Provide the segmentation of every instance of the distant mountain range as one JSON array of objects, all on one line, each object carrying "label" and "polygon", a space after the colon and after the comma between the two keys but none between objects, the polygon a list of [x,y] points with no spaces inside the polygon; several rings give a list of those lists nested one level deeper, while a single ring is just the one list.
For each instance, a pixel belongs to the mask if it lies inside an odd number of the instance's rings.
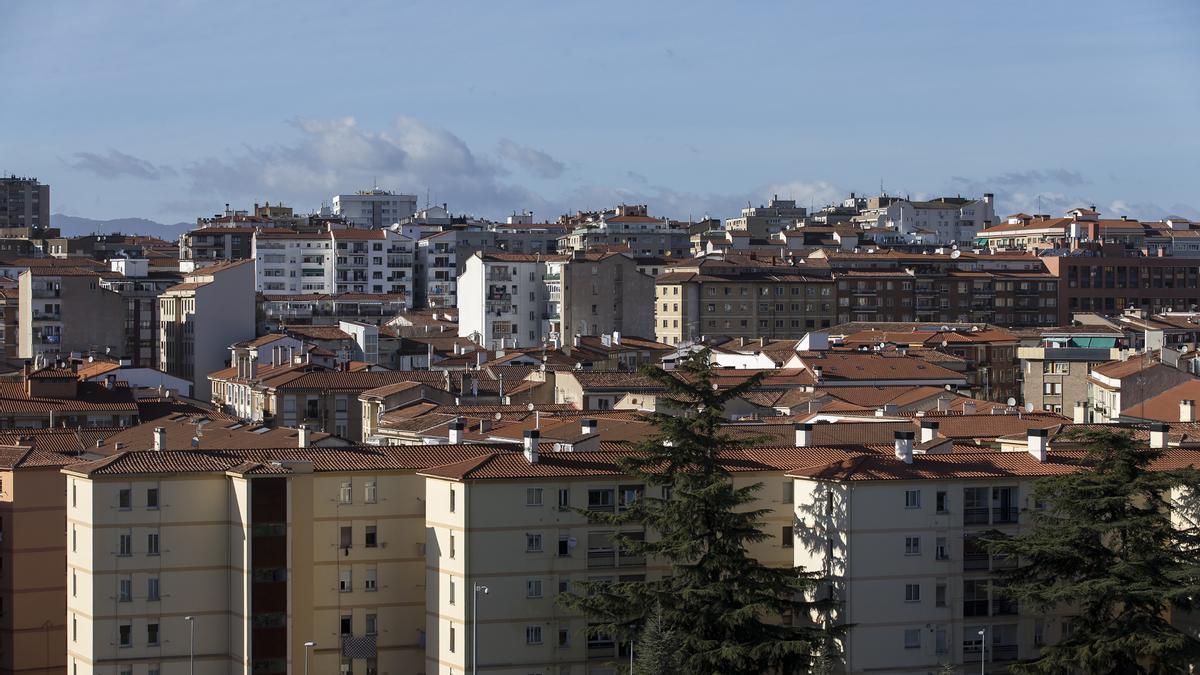
[{"label": "distant mountain range", "polygon": [[182,222],[171,224],[165,224],[142,218],[121,218],[106,220],[99,220],[56,213],[51,215],[51,227],[59,228],[63,236],[76,236],[94,234],[110,234],[114,233],[148,235],[155,236],[170,241],[176,241],[181,234],[195,227],[194,223]]}]

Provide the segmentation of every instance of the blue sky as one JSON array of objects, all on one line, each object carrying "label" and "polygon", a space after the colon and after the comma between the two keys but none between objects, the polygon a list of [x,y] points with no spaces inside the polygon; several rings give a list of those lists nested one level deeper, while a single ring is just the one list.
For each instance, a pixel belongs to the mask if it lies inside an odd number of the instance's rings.
[{"label": "blue sky", "polygon": [[173,0],[92,2],[1,0],[0,5],[0,171],[37,176],[52,184],[54,211],[95,218],[143,216],[170,223],[270,199],[308,211],[337,193],[377,184],[450,204],[452,210],[497,218],[525,207],[540,219],[617,202],[648,202],[654,214],[726,217],[775,193],[821,204],[851,191],[913,194],[996,192],[1001,212],[1062,210],[1086,201],[1109,213],[1155,218],[1170,212],[1200,219],[1200,3],[1185,0],[1153,2],[696,2],[350,2]]}]

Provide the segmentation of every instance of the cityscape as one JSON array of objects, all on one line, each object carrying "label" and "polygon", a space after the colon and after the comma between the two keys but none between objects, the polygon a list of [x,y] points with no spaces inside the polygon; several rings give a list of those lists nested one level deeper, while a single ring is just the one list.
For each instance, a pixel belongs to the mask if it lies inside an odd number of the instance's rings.
[{"label": "cityscape", "polygon": [[[87,8],[68,18],[22,1],[0,11],[0,52],[15,78],[34,47],[12,27],[44,19],[57,35],[85,39],[42,64],[46,78],[86,90],[88,76],[126,87],[125,58],[142,104],[98,94],[89,127],[72,108],[46,113],[85,149],[68,151],[26,110],[28,138],[8,124],[0,140],[0,675],[488,675],[1182,673],[1200,668],[1200,418],[1200,224],[1196,121],[1130,107],[1126,123],[1177,136],[1177,146],[1139,157],[1122,142],[1048,161],[1029,146],[1102,130],[1081,111],[1114,95],[1069,87],[1042,101],[982,95],[964,77],[951,95],[962,109],[937,113],[946,136],[969,134],[969,107],[1063,105],[1081,116],[1074,132],[1026,120],[1006,137],[993,127],[968,171],[941,152],[935,172],[890,158],[887,121],[848,137],[824,180],[819,143],[808,153],[777,139],[793,168],[779,170],[770,144],[741,148],[761,104],[763,134],[776,134],[773,91],[689,101],[692,70],[660,85],[683,107],[727,107],[724,118],[679,114],[673,121],[699,131],[671,181],[620,169],[625,187],[602,187],[611,157],[586,163],[588,154],[657,155],[681,133],[651,104],[650,75],[609,73],[581,49],[549,52],[533,95],[561,94],[562,128],[545,126],[545,149],[512,127],[485,153],[477,121],[511,105],[487,99],[525,75],[495,73],[571,36],[534,33],[449,95],[426,80],[459,76],[463,54],[432,60],[420,48],[402,52],[423,70],[407,91],[479,101],[475,110],[417,102],[386,132],[354,96],[292,105],[270,81],[275,67],[287,86],[328,73],[307,53],[286,64],[240,31],[269,17],[265,7]],[[194,99],[213,119],[163,107],[178,85],[141,77],[162,37],[87,59],[93,33],[150,36],[164,20],[181,33],[161,58],[203,92],[230,54],[199,66],[185,48],[220,15],[239,24],[213,46],[238,45],[277,111],[243,93]],[[1103,2],[1085,22],[1156,32],[1177,51],[1127,56],[1159,76],[1112,85],[1175,95],[1180,108],[1195,110],[1200,12],[1180,2],[1146,11]],[[370,6],[377,22],[468,20],[442,44],[481,60],[476,21],[501,32],[521,21],[597,21],[590,48],[636,51],[646,32],[603,43],[610,11]],[[328,51],[331,62],[398,47],[343,43],[356,28],[323,25],[308,35],[285,32],[341,12],[302,2],[261,39]],[[645,69],[689,57],[676,32],[761,16],[762,8],[716,8],[663,30]],[[959,11],[934,2],[912,10],[775,7],[789,20],[881,13],[920,42],[927,13]],[[870,101],[864,50],[827,69],[857,80],[841,91],[807,91],[801,106]],[[270,135],[204,160],[205,135],[226,124],[227,143],[286,118],[303,143]],[[1019,44],[1041,44],[1074,15],[1057,7]],[[767,66],[777,25],[730,63]],[[1061,57],[1046,69],[1102,81],[1106,67]],[[600,89],[584,103],[556,68],[576,68]],[[936,80],[960,67],[921,50],[913,58]],[[998,8],[990,42],[1029,9]],[[589,116],[569,121],[574,105],[607,107],[611,127]],[[656,26],[664,9],[625,7],[630,20]],[[896,111],[913,134],[935,133],[911,111]],[[157,141],[126,152],[130,125]],[[963,57],[990,73],[997,55]],[[727,177],[714,189],[694,163]],[[366,6],[340,17],[371,25]],[[859,23],[863,42],[888,33]],[[198,140],[168,138],[193,126]],[[1014,69],[1043,68],[1013,55]]]}]

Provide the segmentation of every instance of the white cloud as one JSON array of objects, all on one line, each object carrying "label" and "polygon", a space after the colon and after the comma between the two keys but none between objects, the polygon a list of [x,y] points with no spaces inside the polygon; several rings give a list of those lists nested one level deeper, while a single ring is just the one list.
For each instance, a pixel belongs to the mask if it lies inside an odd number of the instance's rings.
[{"label": "white cloud", "polygon": [[503,159],[515,164],[539,177],[549,179],[559,178],[565,170],[565,164],[543,151],[530,147],[518,144],[508,139],[502,139],[497,145],[497,154]]},{"label": "white cloud", "polygon": [[91,173],[103,179],[115,179],[125,176],[146,180],[158,180],[166,176],[172,176],[176,173],[170,166],[159,166],[138,157],[110,148],[107,153],[75,152],[72,160],[63,160],[67,165],[73,168]]}]

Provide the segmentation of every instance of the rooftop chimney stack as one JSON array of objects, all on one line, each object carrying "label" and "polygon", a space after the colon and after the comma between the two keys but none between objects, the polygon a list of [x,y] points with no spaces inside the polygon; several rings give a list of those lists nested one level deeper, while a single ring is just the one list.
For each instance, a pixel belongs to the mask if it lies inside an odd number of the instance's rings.
[{"label": "rooftop chimney stack", "polygon": [[448,443],[454,445],[462,443],[464,424],[461,420],[456,419],[448,425]]},{"label": "rooftop chimney stack", "polygon": [[1196,405],[1195,400],[1180,400],[1180,407],[1179,422],[1191,423],[1196,421]]},{"label": "rooftop chimney stack", "polygon": [[1169,426],[1162,423],[1154,423],[1149,426],[1150,434],[1150,447],[1153,449],[1166,449],[1168,446],[1168,436]]},{"label": "rooftop chimney stack", "polygon": [[1082,424],[1086,423],[1087,413],[1085,401],[1078,401],[1074,403],[1073,414],[1073,423],[1078,424]]},{"label": "rooftop chimney stack", "polygon": [[581,433],[584,435],[597,434],[598,426],[597,420],[586,418],[581,420]]},{"label": "rooftop chimney stack", "polygon": [[823,374],[823,366],[813,366],[812,369],[813,376],[816,382],[821,382]]},{"label": "rooftop chimney stack", "polygon": [[911,431],[895,431],[894,436],[895,456],[907,464],[913,463],[913,440],[916,434]]},{"label": "rooftop chimney stack", "polygon": [[153,432],[154,446],[154,451],[161,451],[165,449],[166,443],[166,431],[165,427],[156,427]]},{"label": "rooftop chimney stack", "polygon": [[971,401],[967,401],[963,403],[963,415],[974,415],[976,412],[976,406],[975,402]]},{"label": "rooftop chimney stack", "polygon": [[938,436],[939,422],[928,420],[923,420],[920,424],[921,433],[920,438],[920,443],[927,443],[934,440]]},{"label": "rooftop chimney stack", "polygon": [[298,429],[298,447],[303,448],[308,447],[310,442],[310,433],[308,425],[300,425]]},{"label": "rooftop chimney stack", "polygon": [[540,432],[536,430],[528,430],[524,432],[523,446],[524,445],[523,453],[525,457],[530,464],[537,464],[539,457],[538,445],[539,443]]},{"label": "rooftop chimney stack", "polygon": [[1047,429],[1030,428],[1027,432],[1027,451],[1038,461],[1043,463],[1047,460],[1048,433]]},{"label": "rooftop chimney stack", "polygon": [[794,423],[795,437],[795,447],[809,447],[812,443],[812,433],[813,425],[810,423]]}]

